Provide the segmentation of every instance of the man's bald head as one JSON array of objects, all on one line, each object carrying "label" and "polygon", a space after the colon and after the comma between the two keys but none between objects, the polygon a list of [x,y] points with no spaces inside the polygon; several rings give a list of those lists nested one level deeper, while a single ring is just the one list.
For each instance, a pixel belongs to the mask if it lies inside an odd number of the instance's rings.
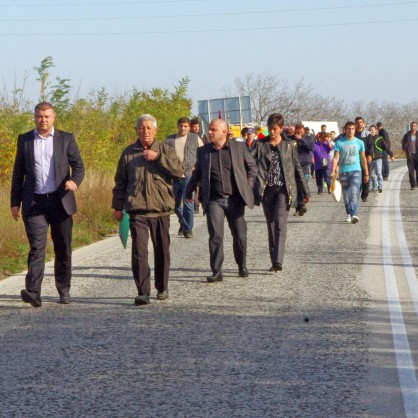
[{"label": "man's bald head", "polygon": [[227,136],[228,128],[227,124],[224,120],[220,119],[216,119],[211,121],[208,132],[210,141],[212,143],[218,148],[220,148],[225,144],[227,140]]}]

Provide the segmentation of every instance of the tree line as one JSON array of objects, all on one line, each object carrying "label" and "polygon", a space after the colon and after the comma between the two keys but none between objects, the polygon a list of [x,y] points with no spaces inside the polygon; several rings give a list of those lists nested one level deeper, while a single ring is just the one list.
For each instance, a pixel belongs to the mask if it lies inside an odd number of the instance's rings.
[{"label": "tree line", "polygon": [[293,84],[270,71],[261,74],[249,73],[241,78],[236,78],[233,86],[223,87],[225,96],[250,96],[251,100],[253,121],[259,125],[264,125],[269,114],[276,112],[282,113],[287,123],[294,124],[304,120],[321,121],[336,121],[341,128],[348,121],[360,115],[366,121],[367,127],[380,121],[389,132],[394,149],[400,149],[400,142],[407,126],[418,119],[418,104],[417,100],[404,104],[387,101],[379,101],[373,100],[366,102],[357,101],[349,103],[334,96],[325,96],[315,91],[313,87],[305,83],[303,79]]},{"label": "tree line", "polygon": [[[52,58],[47,56],[36,69],[39,75],[40,91],[39,101],[49,101],[55,108],[57,127],[74,133],[86,166],[98,171],[113,172],[123,149],[137,138],[134,129],[136,118],[143,113],[150,113],[155,116],[159,124],[158,140],[163,140],[176,129],[177,118],[191,115],[192,101],[187,95],[189,79],[184,77],[171,89],[153,88],[147,92],[134,87],[132,91],[111,97],[105,88],[94,89],[89,92],[88,97],[70,100],[71,85],[70,80],[57,77],[55,82],[51,81],[51,70],[54,66]],[[9,94],[5,92],[0,98],[0,163],[0,182],[6,182],[10,180],[14,159],[18,134],[33,129],[33,104],[24,99],[24,87],[16,88]]]},{"label": "tree line", "polygon": [[[190,116],[192,111],[192,101],[188,96],[189,78],[183,78],[171,89],[152,88],[148,91],[140,90],[135,87],[131,91],[111,97],[109,93],[104,87],[91,90],[85,98],[77,97],[70,101],[71,80],[57,77],[52,81],[51,72],[54,66],[52,57],[46,57],[36,69],[40,89],[39,101],[47,100],[55,106],[57,123],[58,128],[75,133],[80,148],[86,165],[100,171],[110,172],[114,170],[121,151],[135,139],[134,126],[137,116],[143,113],[152,113],[159,122],[159,133],[157,139],[162,140],[175,129],[178,117]],[[368,124],[382,122],[390,134],[394,150],[399,149],[399,142],[405,132],[405,128],[418,114],[418,101],[405,104],[372,101],[348,103],[333,96],[324,96],[316,92],[312,86],[306,84],[303,79],[293,85],[271,72],[260,74],[250,73],[243,77],[235,79],[234,86],[223,88],[225,96],[242,95],[249,95],[251,99],[253,121],[260,126],[272,112],[281,112],[288,123],[294,123],[304,120],[337,121],[341,127],[346,121],[361,115]],[[17,135],[33,128],[33,104],[25,99],[25,79],[22,86],[16,87],[10,93],[5,90],[0,100],[0,182],[9,181],[15,153]]]}]

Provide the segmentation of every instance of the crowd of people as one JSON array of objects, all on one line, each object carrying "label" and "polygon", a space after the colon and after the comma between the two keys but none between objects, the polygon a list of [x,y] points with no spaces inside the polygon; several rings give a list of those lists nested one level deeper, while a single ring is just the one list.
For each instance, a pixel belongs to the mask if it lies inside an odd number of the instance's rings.
[{"label": "crowd of people", "polygon": [[[341,183],[348,223],[359,223],[358,213],[359,197],[366,202],[369,191],[383,192],[383,181],[389,177],[388,156],[394,160],[388,133],[380,122],[366,130],[363,118],[345,124],[343,133],[337,136],[324,125],[315,136],[301,123],[287,127],[282,115],[274,112],[267,119],[268,136],[258,138],[255,127],[243,127],[240,138],[233,138],[226,121],[217,118],[210,122],[207,136],[201,135],[198,120],[183,117],[178,120],[177,131],[162,142],[156,140],[158,128],[156,119],[150,114],[139,115],[135,127],[137,139],[122,152],[116,170],[112,204],[114,220],[121,221],[128,213],[132,244],[131,268],[138,293],[134,300],[136,305],[149,305],[151,292],[151,269],[149,264],[148,243],[150,236],[154,251],[154,281],[158,300],[167,300],[170,265],[170,215],[174,210],[179,223],[178,236],[193,240],[194,216],[200,205],[205,215],[209,237],[209,262],[212,274],[206,278],[209,283],[223,281],[224,243],[224,221],[226,217],[233,240],[233,250],[238,276],[245,278],[250,274],[247,265],[247,227],[244,208],[261,204],[266,221],[271,273],[283,270],[289,211],[294,207],[296,216],[304,216],[311,196],[307,180],[315,176],[318,195],[330,190],[332,181],[338,177]],[[44,272],[47,235],[50,226],[55,255],[55,281],[61,303],[70,304],[72,216],[76,211],[75,193],[84,178],[84,166],[74,135],[54,128],[55,113],[50,103],[42,102],[34,108],[35,129],[19,136],[11,190],[11,212],[16,221],[22,215],[30,246],[25,286],[21,293],[22,300],[36,307],[42,306],[41,289]],[[401,142],[406,153],[411,189],[415,189],[418,183],[417,142],[416,125],[415,121]]]}]

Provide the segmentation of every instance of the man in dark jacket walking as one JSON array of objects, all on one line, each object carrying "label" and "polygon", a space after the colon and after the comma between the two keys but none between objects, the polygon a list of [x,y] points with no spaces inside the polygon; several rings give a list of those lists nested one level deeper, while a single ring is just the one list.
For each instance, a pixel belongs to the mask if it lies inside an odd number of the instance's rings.
[{"label": "man in dark jacket walking", "polygon": [[[384,149],[382,152],[382,172],[383,180],[388,180],[390,170],[388,158],[388,154]],[[387,145],[391,147],[390,137],[388,132],[384,127],[382,123],[383,122],[378,122],[376,125],[378,131],[378,135],[382,137]]]},{"label": "man in dark jacket walking", "polygon": [[223,280],[222,266],[224,259],[223,243],[224,227],[224,219],[226,216],[233,238],[233,248],[235,260],[238,266],[238,273],[241,278],[249,275],[246,264],[247,240],[247,227],[244,215],[246,205],[251,209],[254,205],[253,185],[257,174],[257,167],[250,153],[245,149],[245,144],[227,139],[228,128],[226,122],[220,119],[214,119],[209,126],[209,143],[198,149],[196,167],[193,172],[186,191],[186,199],[191,199],[194,191],[199,183],[201,188],[202,206],[206,214],[209,237],[210,266],[213,274],[206,279],[211,283]]},{"label": "man in dark jacket walking", "polygon": [[182,165],[173,148],[155,140],[157,129],[157,122],[153,116],[145,114],[139,117],[136,123],[137,141],[126,148],[121,155],[115,177],[115,185],[113,192],[112,208],[114,208],[113,216],[118,221],[123,220],[123,208],[129,215],[129,220],[132,243],[132,269],[135,283],[139,294],[135,299],[135,305],[147,305],[150,301],[150,278],[151,274],[148,259],[148,238],[150,234],[154,249],[154,263],[155,285],[157,292],[157,299],[163,300],[168,298],[168,283],[170,263],[170,254],[169,250],[170,240],[169,232],[170,226],[170,212],[174,207],[174,198],[172,188],[172,181],[182,177],[183,173]]},{"label": "man in dark jacket walking", "polygon": [[417,131],[417,122],[411,122],[410,126],[410,130],[404,135],[401,143],[402,145],[402,149],[406,154],[407,164],[411,189],[412,191],[417,187],[418,181],[418,149],[417,142],[418,144]]},{"label": "man in dark jacket walking", "polygon": [[386,140],[380,133],[375,125],[371,125],[369,128],[370,132],[368,147],[368,156],[366,157],[369,164],[371,177],[370,186],[373,190],[382,193],[383,189],[383,153],[386,153],[386,156],[390,155],[391,160],[394,161],[395,159],[392,152],[390,148],[390,144]]},{"label": "man in dark jacket walking", "polygon": [[[301,122],[295,125],[295,134],[287,137],[295,141],[300,162],[304,175],[304,176],[308,183],[309,178],[312,159],[312,154],[314,147],[314,142],[310,135],[305,135],[305,126]],[[294,216],[303,216],[307,211],[305,204],[305,200],[302,189],[298,188],[297,204]],[[321,125],[324,126],[326,130],[326,125]]]},{"label": "man in dark jacket walking", "polygon": [[75,194],[85,175],[83,162],[73,134],[59,130],[54,127],[55,115],[53,107],[50,103],[42,102],[35,107],[34,119],[36,128],[19,136],[13,173],[11,193],[11,213],[15,220],[19,219],[21,206],[23,219],[30,246],[25,288],[21,292],[22,300],[34,307],[41,307],[41,287],[44,275],[45,259],[48,231],[50,226],[55,256],[54,270],[56,287],[62,304],[70,304],[73,216],[76,212]]}]

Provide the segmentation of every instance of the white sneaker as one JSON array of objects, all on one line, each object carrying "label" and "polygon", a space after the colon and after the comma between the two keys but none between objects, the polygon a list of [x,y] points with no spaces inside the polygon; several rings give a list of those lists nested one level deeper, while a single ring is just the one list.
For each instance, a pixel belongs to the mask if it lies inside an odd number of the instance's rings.
[{"label": "white sneaker", "polygon": [[348,213],[346,221],[349,223],[351,223],[351,215],[349,214]]},{"label": "white sneaker", "polygon": [[352,224],[355,224],[359,222],[359,220],[358,216],[354,216],[356,215],[352,216],[351,221]]}]

